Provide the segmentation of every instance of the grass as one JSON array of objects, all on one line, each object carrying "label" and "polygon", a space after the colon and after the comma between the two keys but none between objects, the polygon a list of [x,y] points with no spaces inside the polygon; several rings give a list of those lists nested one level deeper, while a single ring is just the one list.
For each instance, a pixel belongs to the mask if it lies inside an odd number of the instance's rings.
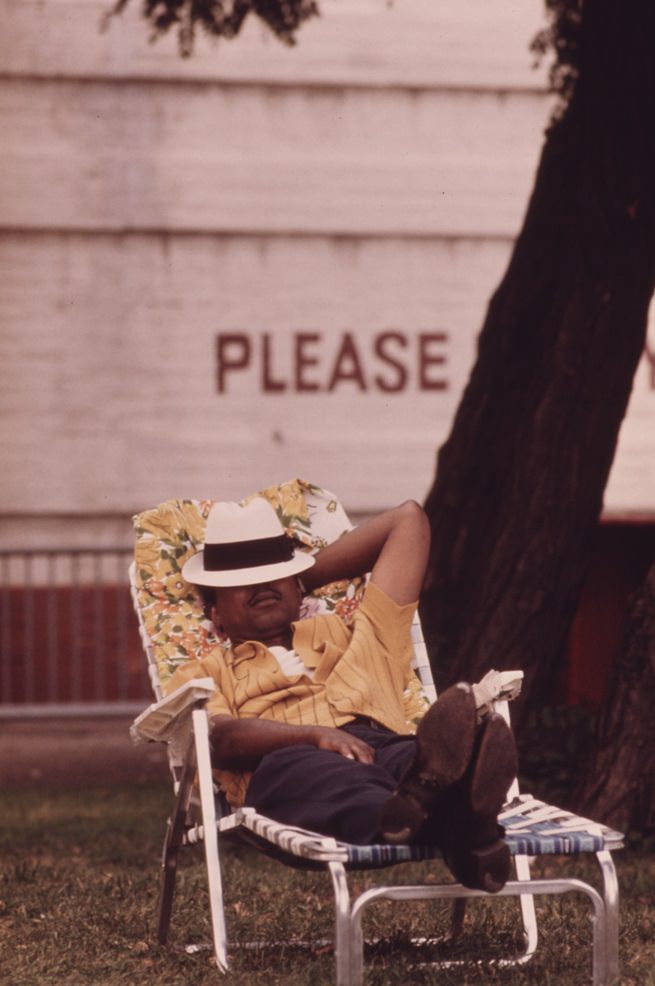
[{"label": "grass", "polygon": [[[224,981],[205,948],[189,954],[184,945],[210,942],[201,849],[187,851],[181,867],[169,945],[155,943],[159,855],[171,794],[166,784],[76,790],[24,788],[5,791],[0,808],[1,853],[0,894],[0,982],[12,986],[195,986],[225,982],[231,986],[249,986],[265,981],[268,986],[326,986],[335,980],[331,947],[318,944],[308,952],[292,947],[292,939],[329,939],[332,931],[332,891],[325,874],[295,872],[242,848],[228,847],[224,864],[228,928],[232,942],[271,940],[288,944],[274,950],[231,947],[232,972]],[[445,971],[413,964],[407,941],[412,934],[444,934],[448,926],[448,909],[442,905],[380,903],[370,910],[365,933],[383,941],[367,957],[366,983],[370,986],[400,986],[406,984],[552,984],[571,986],[590,981],[591,934],[587,899],[569,895],[538,901],[542,941],[535,960],[524,969],[460,968]],[[623,986],[655,986],[655,922],[652,889],[655,884],[655,860],[645,847],[634,846],[616,854],[621,886],[621,961]],[[480,902],[471,906],[461,946],[451,946],[449,954],[493,955],[498,945],[517,946],[516,905],[510,901]],[[352,875],[357,888],[391,880],[393,869],[381,873]],[[595,866],[579,860],[574,867],[579,877],[593,881]],[[540,874],[561,871],[557,860],[534,869]],[[446,873],[439,863],[430,864],[431,879],[441,879]]]}]

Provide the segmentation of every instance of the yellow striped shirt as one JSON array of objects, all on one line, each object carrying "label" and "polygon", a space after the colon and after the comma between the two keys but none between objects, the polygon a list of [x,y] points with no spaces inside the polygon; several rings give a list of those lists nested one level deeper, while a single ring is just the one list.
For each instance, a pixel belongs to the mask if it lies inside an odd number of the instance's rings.
[{"label": "yellow striped shirt", "polygon": [[[411,732],[404,715],[403,692],[408,682],[412,652],[410,629],[416,603],[398,607],[375,583],[370,583],[349,627],[336,615],[320,615],[293,623],[293,648],[307,667],[314,670],[313,680],[304,675],[286,677],[273,654],[261,643],[249,640],[233,649],[218,648],[206,658],[189,662],[172,676],[165,689],[168,693],[192,677],[212,676],[218,687],[206,705],[209,714],[269,719],[295,725],[341,726],[360,715],[372,718],[397,733],[405,734]],[[250,775],[219,770],[215,773],[231,805],[243,804]]]}]

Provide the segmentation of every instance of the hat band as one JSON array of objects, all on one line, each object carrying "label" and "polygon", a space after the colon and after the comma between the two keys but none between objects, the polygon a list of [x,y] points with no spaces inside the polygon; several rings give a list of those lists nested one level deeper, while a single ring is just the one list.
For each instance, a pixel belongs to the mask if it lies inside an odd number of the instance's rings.
[{"label": "hat band", "polygon": [[205,544],[203,548],[203,563],[205,571],[209,572],[220,571],[228,571],[246,568],[262,566],[289,561],[294,557],[294,546],[292,540],[285,534],[273,537],[234,542]]}]

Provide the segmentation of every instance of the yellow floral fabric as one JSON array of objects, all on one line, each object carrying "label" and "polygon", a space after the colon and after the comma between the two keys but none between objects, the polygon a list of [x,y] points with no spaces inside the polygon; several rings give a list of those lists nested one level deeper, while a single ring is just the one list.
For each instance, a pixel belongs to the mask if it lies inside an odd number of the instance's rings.
[{"label": "yellow floral fabric", "polygon": [[[188,662],[203,661],[211,656],[220,659],[229,642],[219,637],[212,623],[205,616],[202,603],[194,588],[183,579],[181,569],[188,558],[202,547],[207,516],[214,500],[175,499],[135,516],[134,523],[136,537],[135,556],[137,598],[144,624],[153,645],[162,690],[166,693],[171,677]],[[280,484],[257,493],[271,502],[283,527],[303,551],[314,552],[337,539],[352,526],[334,494],[299,478]],[[334,613],[350,625],[361,600],[366,584],[362,578],[321,587],[303,600],[301,619],[322,614]],[[413,728],[428,707],[415,674],[410,672],[404,697],[406,721]]]}]

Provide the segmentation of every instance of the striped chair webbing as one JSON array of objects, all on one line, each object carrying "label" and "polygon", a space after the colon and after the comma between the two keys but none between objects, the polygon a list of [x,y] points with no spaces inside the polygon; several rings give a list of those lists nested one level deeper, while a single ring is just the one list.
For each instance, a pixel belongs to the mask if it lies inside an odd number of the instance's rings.
[{"label": "striped chair webbing", "polygon": [[[506,839],[512,855],[544,855],[588,853],[621,848],[622,834],[583,817],[547,804],[528,795],[521,795],[505,806],[498,819],[506,829]],[[438,858],[442,855],[438,847],[427,845],[392,845],[382,844],[362,846],[351,845],[317,833],[281,824],[259,814],[252,808],[239,809],[220,822],[222,832],[237,830],[241,826],[292,856],[323,863],[338,861],[352,867],[365,868]]]},{"label": "striped chair webbing", "polygon": [[517,797],[504,807],[499,816],[499,821],[505,828],[507,842],[513,855],[535,855],[572,854],[622,848],[623,834],[572,812],[545,803],[526,794]]}]

